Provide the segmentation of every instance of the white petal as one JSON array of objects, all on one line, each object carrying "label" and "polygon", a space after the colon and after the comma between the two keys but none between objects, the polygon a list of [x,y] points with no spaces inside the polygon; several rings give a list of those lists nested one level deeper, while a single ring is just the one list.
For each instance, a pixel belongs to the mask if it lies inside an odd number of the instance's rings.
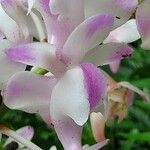
[{"label": "white petal", "polygon": [[121,26],[117,28],[111,32],[110,33],[108,37],[107,37],[103,43],[117,42],[118,44],[119,42],[122,43],[120,42],[126,43],[130,43],[135,41],[139,39],[140,37],[140,35],[137,29],[136,20],[134,19],[132,19],[130,20]]},{"label": "white petal", "polygon": [[72,118],[78,125],[82,125],[87,121],[90,110],[90,105],[88,101],[88,97],[86,89],[85,89],[83,72],[81,71],[83,70],[78,67],[75,68],[67,71],[64,75],[59,81],[54,88],[52,93],[50,105],[50,113],[53,120],[58,120],[63,118],[68,117]]},{"label": "white petal", "polygon": [[115,23],[115,27],[120,26],[120,25],[125,23],[131,16],[135,10],[137,5],[138,5],[138,0],[84,0],[85,2],[85,14],[86,18],[90,16],[92,16],[99,13],[107,13],[113,15],[115,18],[116,16]]},{"label": "white petal", "polygon": [[81,139],[82,127],[77,125],[72,119],[68,117],[68,118],[56,120],[53,122],[55,129],[56,132],[58,137],[62,144],[65,150],[82,150]]},{"label": "white petal", "polygon": [[84,20],[84,13],[83,4],[83,0],[51,0],[49,4],[50,9],[52,14],[57,15],[58,15],[58,19],[60,19],[60,18],[65,20],[69,19],[71,24],[75,27],[79,24]]},{"label": "white petal", "polygon": [[24,40],[28,42],[32,40],[31,39],[28,27],[27,20],[26,12],[23,10],[19,4],[19,2],[12,0],[1,0],[1,4],[6,13],[14,20],[15,20],[18,25],[23,33],[24,37]]},{"label": "white petal", "polygon": [[3,36],[6,36],[7,39],[13,42],[17,42],[16,43],[21,41],[23,39],[23,35],[20,29],[14,20],[7,15],[1,6],[1,3],[0,6],[0,23],[1,21],[0,26],[0,30],[2,34],[3,32]]},{"label": "white petal", "polygon": [[113,23],[113,17],[109,15],[104,14],[102,15],[97,15],[87,19],[76,28],[69,37],[64,46],[62,53],[63,56],[64,54],[65,60],[67,56],[68,57],[68,61],[72,61],[68,63],[78,63],[82,58],[85,54],[87,52],[91,49],[100,44],[108,35],[112,27]]},{"label": "white petal", "polygon": [[31,10],[35,2],[35,0],[28,0],[28,11],[27,16],[31,11]]}]

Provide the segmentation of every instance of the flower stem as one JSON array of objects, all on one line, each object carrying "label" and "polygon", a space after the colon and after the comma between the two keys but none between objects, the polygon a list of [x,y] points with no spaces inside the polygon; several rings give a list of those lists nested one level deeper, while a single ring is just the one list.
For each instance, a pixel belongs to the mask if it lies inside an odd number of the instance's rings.
[{"label": "flower stem", "polygon": [[12,138],[16,141],[22,144],[26,147],[30,149],[31,150],[42,150],[42,149],[30,141],[24,138],[14,131],[8,128],[3,125],[0,125],[0,133],[4,134]]}]

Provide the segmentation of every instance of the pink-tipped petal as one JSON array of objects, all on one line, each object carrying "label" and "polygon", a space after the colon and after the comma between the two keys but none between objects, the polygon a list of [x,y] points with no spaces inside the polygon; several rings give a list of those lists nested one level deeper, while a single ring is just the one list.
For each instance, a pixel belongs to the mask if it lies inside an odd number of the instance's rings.
[{"label": "pink-tipped petal", "polygon": [[150,1],[148,0],[144,0],[138,7],[136,13],[136,17],[137,25],[139,32],[141,36],[142,42],[142,46],[141,44],[142,48],[144,48],[150,50],[150,16],[149,18],[150,14]]},{"label": "pink-tipped petal", "polygon": [[65,41],[69,34],[68,29],[69,31],[68,24],[69,23],[62,21],[64,22],[61,22],[57,21],[57,16],[55,16],[51,14],[49,6],[50,0],[44,0],[46,1],[41,0],[37,0],[35,4],[36,4],[35,7],[41,14],[44,20],[44,21],[46,28],[48,40],[48,43],[53,44],[58,48],[61,48],[63,45]]},{"label": "pink-tipped petal", "polygon": [[[33,138],[34,134],[34,129],[30,126],[26,126],[24,127],[23,127],[17,130],[16,132],[24,138],[28,140],[31,140]],[[19,143],[13,139],[12,138],[8,138],[4,144],[4,147],[14,141],[18,143],[19,144],[18,148],[20,149],[24,148],[24,145],[23,145]]]},{"label": "pink-tipped petal", "polygon": [[109,64],[115,61],[117,61],[127,57],[131,55],[133,51],[133,49],[127,45],[122,43],[109,43],[101,45],[87,53],[83,60],[83,62],[89,62],[97,66]]},{"label": "pink-tipped petal", "polygon": [[31,41],[31,39],[30,34],[28,29],[27,18],[26,13],[21,7],[19,2],[15,0],[1,0],[1,4],[6,13],[14,20],[15,20],[18,25],[20,28],[24,36],[24,40],[27,42]]},{"label": "pink-tipped petal", "polygon": [[90,109],[90,105],[88,99],[88,95],[87,91],[85,87],[84,76],[82,69],[80,67],[76,67],[72,69],[67,71],[62,77],[56,85],[53,90],[51,97],[50,108],[50,112],[52,120],[58,120],[56,121],[62,120],[62,118],[70,117],[71,118],[79,125],[83,125],[87,120],[89,115]]},{"label": "pink-tipped petal", "polygon": [[16,47],[12,47],[6,50],[6,54],[8,58],[14,61],[30,65],[35,66],[41,67],[50,71],[55,74],[61,74],[63,73],[65,69],[65,65],[58,60],[56,56],[56,49],[54,46],[47,43],[43,43],[38,42],[34,43],[33,43],[21,45]]},{"label": "pink-tipped petal", "polygon": [[113,71],[111,72],[115,74],[115,72],[116,74],[119,69],[121,61],[119,60],[114,62],[113,62],[109,64],[110,70]]},{"label": "pink-tipped petal", "polygon": [[103,115],[99,112],[99,113],[92,112],[90,116],[91,127],[92,129],[93,135],[96,141],[97,142],[101,142],[105,140],[105,135],[104,131],[105,127],[105,119]]},{"label": "pink-tipped petal", "polygon": [[0,72],[0,89],[2,89],[3,88],[5,84],[11,76],[17,72],[25,70],[26,66],[22,64],[14,62],[15,61],[12,61],[6,57],[5,50],[10,47],[14,45],[13,44],[7,40],[1,40],[0,43],[0,67],[1,65],[0,69],[1,67]]},{"label": "pink-tipped petal", "polygon": [[116,18],[115,21],[115,27],[120,26],[120,25],[125,23],[131,17],[135,10],[137,5],[138,5],[138,0],[85,0],[85,14],[86,18],[90,16],[92,16],[99,13],[107,13],[112,15]]},{"label": "pink-tipped petal", "polygon": [[134,19],[132,19],[130,20],[121,26],[117,28],[111,32],[110,33],[108,37],[107,37],[103,43],[117,42],[118,44],[119,42],[122,43],[120,42],[126,43],[130,43],[135,41],[139,39],[140,37],[140,35],[137,29],[136,20]]},{"label": "pink-tipped petal", "polygon": [[6,88],[3,92],[4,100],[5,105],[10,108],[20,110],[31,113],[42,113],[47,111],[48,112],[49,111],[49,107],[51,96],[51,92],[57,81],[54,77],[48,77],[42,76],[29,72],[20,72],[11,77],[9,81],[6,86]]},{"label": "pink-tipped petal", "polygon": [[65,44],[63,49],[62,54],[65,58],[66,60],[66,56],[68,59],[68,63],[75,64],[81,61],[82,57],[91,49],[103,42],[103,41],[108,35],[112,27],[113,23],[113,17],[110,15],[103,14],[101,15],[97,15],[87,19],[76,28],[69,37]]},{"label": "pink-tipped petal", "polygon": [[[61,12],[59,18],[58,15],[54,15],[52,9],[54,6],[53,7],[53,2],[55,6],[55,4],[56,2],[52,0],[53,1],[48,0],[42,1],[44,0],[37,0],[36,3],[35,8],[40,12],[43,17],[45,23],[48,36],[48,42],[55,45],[58,48],[62,48],[65,42],[72,31],[84,18],[83,17],[83,13],[81,16],[80,11],[83,11],[83,9],[81,9],[83,5],[81,1],[79,2],[80,6],[79,4],[74,2],[76,1],[74,0],[63,3],[63,7],[65,4],[65,8],[70,8],[69,9],[69,10],[67,9],[67,15],[69,15],[69,17],[67,18],[63,18],[63,16],[61,16]],[[49,8],[49,4],[51,5],[52,2],[52,8],[51,8]],[[74,8],[76,8],[78,7],[78,11]],[[75,4],[77,7],[74,7]],[[76,13],[73,12],[76,11]],[[58,6],[57,3],[56,5]],[[72,8],[69,7],[71,6]],[[49,10],[51,9],[51,11]]]}]

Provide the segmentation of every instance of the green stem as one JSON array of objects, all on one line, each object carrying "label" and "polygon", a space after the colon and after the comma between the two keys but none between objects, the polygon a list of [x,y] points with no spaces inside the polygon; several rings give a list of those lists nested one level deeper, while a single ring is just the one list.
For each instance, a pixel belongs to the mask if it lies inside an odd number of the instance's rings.
[{"label": "green stem", "polygon": [[48,71],[42,68],[38,67],[33,67],[31,70],[31,72],[33,72],[37,74],[44,75],[47,73],[48,73]]}]

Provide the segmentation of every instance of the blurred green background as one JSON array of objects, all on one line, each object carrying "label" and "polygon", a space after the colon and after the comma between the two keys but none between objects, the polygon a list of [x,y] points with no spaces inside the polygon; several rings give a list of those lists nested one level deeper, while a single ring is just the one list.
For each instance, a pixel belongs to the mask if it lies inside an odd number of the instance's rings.
[{"label": "blurred green background", "polygon": [[[123,121],[119,123],[115,120],[109,123],[109,124],[105,129],[106,137],[110,139],[109,144],[102,149],[107,150],[150,150],[150,103],[145,103],[140,97],[136,95],[134,101],[133,106],[130,107],[128,115]],[[140,46],[141,41],[138,41],[130,45],[135,49],[133,56],[122,61],[121,66],[117,74],[112,74],[107,66],[101,67],[106,71],[117,81],[123,81],[125,80],[130,82],[134,85],[142,89],[146,92],[150,93],[150,51],[141,49]],[[5,109],[1,108],[0,111],[0,123],[3,123],[15,130],[23,126],[27,125],[31,125],[35,130],[35,134],[32,140],[35,143],[39,146],[44,150],[48,150],[52,145],[56,145],[59,150],[63,149],[54,131],[50,130],[40,117],[36,115],[30,115],[26,113],[20,111],[16,111],[8,110],[6,114]],[[83,144],[94,144],[95,142],[91,133],[90,125],[88,122],[84,127],[82,140]],[[0,150],[2,150],[2,145],[5,139],[4,137],[0,144]]]}]

